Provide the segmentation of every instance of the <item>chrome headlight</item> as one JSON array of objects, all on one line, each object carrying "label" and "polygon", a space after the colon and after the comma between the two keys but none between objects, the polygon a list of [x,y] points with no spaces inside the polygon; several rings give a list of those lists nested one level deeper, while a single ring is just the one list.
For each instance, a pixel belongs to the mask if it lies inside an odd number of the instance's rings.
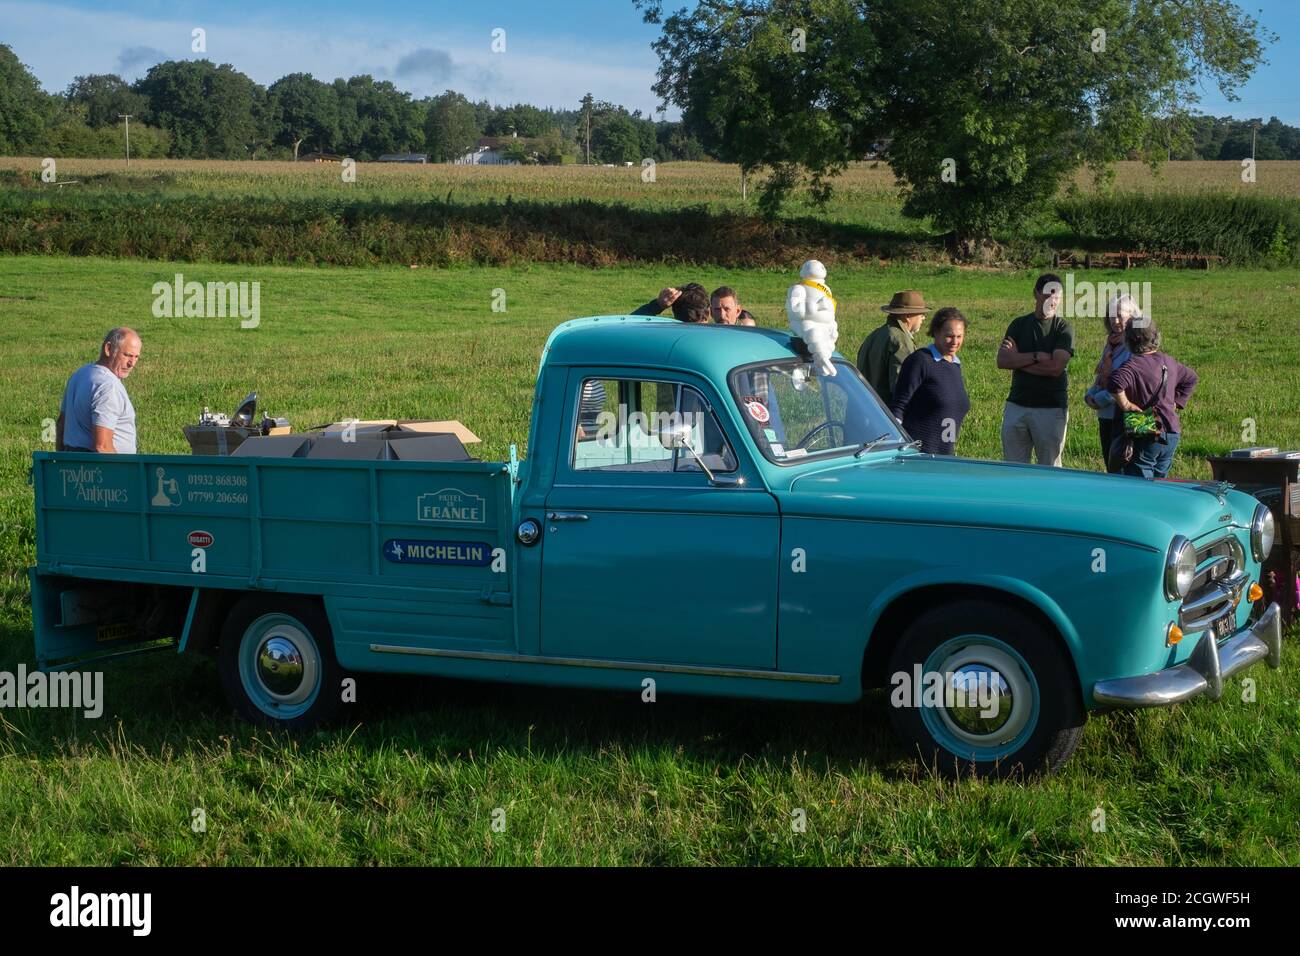
[{"label": "chrome headlight", "polygon": [[1250,536],[1251,548],[1254,558],[1261,563],[1266,560],[1272,549],[1275,537],[1275,523],[1272,513],[1266,505],[1258,504],[1251,522]]},{"label": "chrome headlight", "polygon": [[1164,582],[1166,595],[1169,600],[1179,600],[1185,597],[1190,590],[1196,571],[1196,558],[1195,551],[1190,541],[1182,535],[1176,535],[1171,543],[1166,561]]}]

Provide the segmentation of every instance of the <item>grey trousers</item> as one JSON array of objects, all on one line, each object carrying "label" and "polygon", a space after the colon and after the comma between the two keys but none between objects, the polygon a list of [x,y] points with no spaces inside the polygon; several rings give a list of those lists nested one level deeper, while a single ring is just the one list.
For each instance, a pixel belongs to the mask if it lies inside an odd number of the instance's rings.
[{"label": "grey trousers", "polygon": [[1061,468],[1068,423],[1068,410],[1063,408],[1031,408],[1008,402],[1005,405],[1001,434],[1004,461],[1030,463],[1032,454],[1036,456],[1038,464]]}]

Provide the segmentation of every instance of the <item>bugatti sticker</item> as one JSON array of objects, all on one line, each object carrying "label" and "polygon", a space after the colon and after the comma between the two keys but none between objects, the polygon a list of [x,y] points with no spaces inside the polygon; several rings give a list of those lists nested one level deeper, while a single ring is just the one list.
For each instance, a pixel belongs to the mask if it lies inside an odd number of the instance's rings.
[{"label": "bugatti sticker", "polygon": [[198,530],[190,532],[187,537],[188,542],[192,547],[205,548],[211,546],[214,540],[213,535],[209,532]]},{"label": "bugatti sticker", "polygon": [[417,517],[419,521],[436,522],[472,523],[479,524],[485,523],[485,501],[483,497],[475,495],[453,488],[445,488],[438,491],[419,495],[417,501]]},{"label": "bugatti sticker", "polygon": [[489,544],[479,542],[391,539],[386,541],[383,550],[384,558],[393,563],[435,564],[486,567],[492,562],[492,549]]}]

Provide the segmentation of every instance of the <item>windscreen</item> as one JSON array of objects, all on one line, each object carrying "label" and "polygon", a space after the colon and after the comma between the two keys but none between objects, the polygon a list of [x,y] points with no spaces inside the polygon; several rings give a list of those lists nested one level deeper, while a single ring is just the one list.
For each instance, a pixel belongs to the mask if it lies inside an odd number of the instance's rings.
[{"label": "windscreen", "polygon": [[815,375],[810,364],[792,360],[738,368],[730,374],[730,386],[742,417],[763,454],[775,463],[788,464],[812,456],[852,454],[871,442],[878,448],[898,447],[909,439],[851,364],[836,359],[836,376]]}]

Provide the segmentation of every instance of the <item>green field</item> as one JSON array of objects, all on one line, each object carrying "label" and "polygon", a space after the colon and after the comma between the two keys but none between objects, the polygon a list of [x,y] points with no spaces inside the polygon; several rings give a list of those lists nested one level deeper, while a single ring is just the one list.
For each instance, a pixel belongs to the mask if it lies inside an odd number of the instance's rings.
[{"label": "green field", "polygon": [[[1280,672],[1252,669],[1258,699],[1246,703],[1235,680],[1220,701],[1093,720],[1075,757],[1061,775],[1031,783],[947,782],[924,775],[892,737],[881,693],[849,708],[663,698],[651,706],[634,696],[362,676],[351,723],[297,741],[249,729],[229,715],[209,662],[156,655],[109,669],[103,718],[20,709],[0,712],[0,864],[794,863],[799,864],[1300,864],[1294,813],[1300,802],[1300,669],[1293,634]],[[659,267],[591,269],[559,265],[463,269],[324,269],[35,257],[0,259],[0,315],[15,335],[0,364],[0,522],[0,671],[34,660],[25,570],[33,559],[32,495],[25,473],[71,369],[92,358],[104,329],[130,323],[144,335],[143,360],[127,383],[139,416],[142,450],[184,452],[182,429],[206,405],[230,411],[254,387],[268,410],[302,428],[345,417],[458,417],[485,440],[476,452],[494,458],[525,442],[534,370],[545,335],[567,317],[628,311],[668,283],[732,284],[762,324],[777,326],[790,271],[685,271]],[[1187,412],[1175,475],[1209,477],[1204,457],[1243,444],[1243,421],[1254,422],[1258,442],[1300,448],[1300,345],[1293,334],[1300,270],[1080,272],[1075,279],[1148,281],[1167,351],[1198,371],[1202,382]],[[971,320],[962,365],[973,404],[958,449],[967,456],[995,458],[1007,374],[995,370],[993,352],[1010,318],[1028,310],[1034,274],[896,265],[835,269],[828,278],[840,304],[841,351],[852,355],[894,289],[921,288],[933,305],[959,305]],[[261,282],[261,326],[244,332],[235,319],[154,319],[150,286],[178,272],[188,279]],[[1100,320],[1078,319],[1067,466],[1099,469],[1094,419],[1079,399],[1101,343]],[[206,812],[206,833],[190,829],[195,808]],[[506,313],[489,308],[496,288],[506,292]],[[794,810],[806,810],[806,833],[791,829]],[[1097,807],[1105,810],[1105,832],[1091,828]],[[505,832],[491,829],[497,808],[505,810]]]}]

